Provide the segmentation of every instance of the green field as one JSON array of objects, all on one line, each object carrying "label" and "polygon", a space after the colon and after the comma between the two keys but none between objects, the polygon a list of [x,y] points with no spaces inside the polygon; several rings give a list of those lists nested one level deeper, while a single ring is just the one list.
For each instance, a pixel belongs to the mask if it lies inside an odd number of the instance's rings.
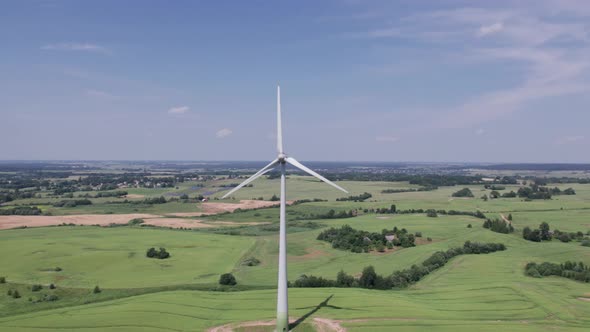
[{"label": "green field", "polygon": [[[462,245],[465,241],[502,242],[509,248],[505,251],[486,255],[461,255],[408,289],[383,291],[359,289],[290,289],[290,314],[295,319],[311,314],[295,331],[312,331],[315,317],[331,319],[351,331],[424,331],[477,331],[585,331],[590,325],[590,288],[588,284],[557,277],[533,278],[523,275],[526,262],[577,260],[590,265],[590,248],[581,246],[579,241],[564,243],[557,241],[537,243],[523,240],[520,233],[525,226],[536,228],[542,222],[548,222],[552,229],[571,232],[590,230],[590,185],[571,184],[578,194],[571,196],[556,196],[551,200],[525,201],[519,198],[505,198],[483,201],[480,196],[491,191],[479,186],[470,186],[476,198],[454,198],[450,195],[463,187],[443,187],[435,191],[387,194],[380,193],[384,189],[416,187],[403,182],[339,182],[355,195],[368,191],[374,196],[365,202],[335,202],[342,195],[307,177],[291,176],[288,183],[290,199],[321,198],[329,201],[295,205],[288,208],[288,219],[293,222],[308,215],[344,210],[395,206],[399,209],[423,208],[469,211],[481,210],[489,217],[513,214],[514,234],[501,234],[482,228],[482,219],[466,216],[439,215],[436,219],[422,214],[362,214],[355,218],[310,220],[319,224],[319,228],[294,227],[288,235],[289,280],[293,281],[303,274],[334,278],[340,270],[357,276],[365,266],[373,265],[379,274],[385,275],[420,263],[434,252]],[[8,284],[0,284],[0,331],[56,331],[61,330],[90,331],[199,331],[223,324],[272,319],[274,315],[278,248],[276,232],[259,226],[245,226],[238,229],[249,236],[216,234],[224,230],[174,230],[138,227],[63,226],[0,231],[0,250],[4,253],[0,268],[0,276],[7,276]],[[387,253],[353,253],[332,248],[330,243],[316,240],[317,234],[327,227],[339,227],[346,224],[358,229],[377,232],[395,227],[423,233],[418,246]],[[107,203],[108,199],[96,199],[95,205],[72,208],[54,208],[55,214],[101,213],[120,205],[115,212],[161,213],[197,211],[200,204],[173,202],[148,207]],[[277,207],[208,217],[207,219],[238,222],[268,221],[276,223],[279,214]],[[274,180],[260,180],[251,188],[245,188],[236,195],[236,200],[271,196],[278,183]],[[220,274],[232,271],[240,287],[231,292],[213,291]],[[166,260],[147,259],[145,253],[148,247],[165,247],[173,256]],[[142,190],[140,194],[154,197],[171,192],[192,192],[190,182],[177,189]],[[55,283],[59,289],[32,292],[29,285]],[[41,294],[57,294],[59,301],[33,303]],[[262,262],[257,266],[242,266],[240,261],[253,256]],[[14,299],[6,294],[9,289],[18,289],[23,298]],[[197,191],[219,190],[217,183]],[[94,285],[100,285],[103,293],[91,294]],[[327,305],[316,307],[332,295]],[[507,186],[507,190],[516,190],[518,186]]]}]

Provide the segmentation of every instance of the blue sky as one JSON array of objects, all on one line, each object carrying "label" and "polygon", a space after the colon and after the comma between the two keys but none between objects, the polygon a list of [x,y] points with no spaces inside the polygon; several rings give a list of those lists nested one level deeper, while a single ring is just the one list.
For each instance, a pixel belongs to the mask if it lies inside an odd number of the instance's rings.
[{"label": "blue sky", "polygon": [[0,159],[266,160],[274,158],[276,83],[281,83],[286,152],[301,160],[542,162],[590,162],[590,1],[346,1],[3,1],[0,10]]}]

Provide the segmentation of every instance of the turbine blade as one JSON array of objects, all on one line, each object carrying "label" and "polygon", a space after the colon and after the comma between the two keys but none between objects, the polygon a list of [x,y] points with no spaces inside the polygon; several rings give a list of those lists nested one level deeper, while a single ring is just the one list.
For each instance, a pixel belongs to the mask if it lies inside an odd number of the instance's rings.
[{"label": "turbine blade", "polygon": [[278,159],[275,159],[270,163],[266,166],[250,177],[234,188],[224,195],[223,194],[222,199],[225,198],[238,190],[251,182],[265,174],[271,170],[272,170],[272,168],[278,164]]},{"label": "turbine blade", "polygon": [[282,118],[281,113],[280,92],[280,86],[277,86],[277,149],[279,154],[283,154],[282,130]]},{"label": "turbine blade", "polygon": [[292,157],[288,157],[287,156],[286,161],[297,168],[309,174],[330,185],[346,193],[348,193],[348,191],[339,186],[327,179],[310,169],[305,166],[293,158]]}]

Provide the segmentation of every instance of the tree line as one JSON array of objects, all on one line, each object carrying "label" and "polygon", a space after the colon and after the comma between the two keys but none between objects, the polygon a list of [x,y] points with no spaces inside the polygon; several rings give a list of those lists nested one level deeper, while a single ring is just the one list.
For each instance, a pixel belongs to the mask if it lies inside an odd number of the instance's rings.
[{"label": "tree line", "polygon": [[573,262],[567,261],[564,263],[560,264],[545,262],[538,264],[534,262],[528,263],[525,267],[525,274],[528,276],[539,278],[547,276],[558,276],[587,283],[590,282],[590,267],[582,262]]},{"label": "tree line", "polygon": [[442,267],[451,259],[457,256],[467,254],[486,254],[506,250],[506,246],[501,243],[482,243],[466,241],[462,247],[451,248],[446,251],[437,251],[419,265],[412,265],[410,268],[398,271],[394,271],[391,275],[385,277],[376,273],[373,266],[368,266],[364,268],[359,278],[357,278],[342,271],[337,274],[336,280],[332,280],[321,277],[303,275],[290,285],[293,287],[330,287],[380,289],[385,290],[395,288],[405,288],[417,282],[432,272]]}]

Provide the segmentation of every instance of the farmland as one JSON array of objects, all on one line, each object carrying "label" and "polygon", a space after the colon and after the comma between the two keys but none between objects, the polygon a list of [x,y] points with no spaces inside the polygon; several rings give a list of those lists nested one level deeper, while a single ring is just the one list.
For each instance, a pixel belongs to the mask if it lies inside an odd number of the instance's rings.
[{"label": "farmland", "polygon": [[[310,202],[294,203],[288,207],[288,279],[292,282],[306,274],[334,280],[339,271],[358,277],[365,266],[372,265],[377,273],[384,276],[422,262],[436,252],[462,246],[465,241],[503,243],[508,250],[482,255],[461,255],[407,288],[387,290],[374,290],[358,288],[290,288],[290,314],[294,320],[303,318],[294,331],[333,330],[363,331],[422,330],[447,331],[480,330],[536,331],[540,330],[583,331],[590,327],[590,290],[587,283],[559,277],[532,278],[524,274],[524,266],[530,262],[562,263],[568,260],[590,264],[590,248],[580,245],[583,237],[566,243],[556,240],[533,243],[522,238],[523,227],[537,228],[542,221],[563,232],[582,232],[584,237],[590,229],[590,183],[548,183],[547,187],[574,188],[576,195],[556,195],[548,200],[527,200],[520,197],[481,199],[493,191],[480,183],[439,187],[433,190],[385,193],[390,191],[422,188],[407,181],[338,181],[354,195],[370,193],[371,197],[362,201],[336,201],[343,195],[308,177],[292,174],[288,178],[289,200],[318,199]],[[99,191],[75,191],[56,195],[55,190],[30,187],[36,197],[19,198],[3,203],[0,209],[34,205],[46,214],[32,217],[48,217],[94,215],[108,217],[129,213],[153,215],[155,219],[204,223],[209,227],[189,228],[147,226],[143,223],[128,224],[124,217],[118,224],[107,223],[78,225],[74,222],[46,227],[35,227],[34,220],[25,228],[0,230],[0,251],[4,253],[0,268],[0,277],[6,277],[6,283],[0,283],[0,330],[13,331],[45,330],[158,331],[206,330],[223,325],[233,326],[237,331],[251,331],[243,322],[270,322],[275,314],[278,243],[277,231],[278,207],[249,209],[244,205],[233,212],[210,209],[217,204],[240,204],[241,200],[269,201],[278,191],[278,179],[262,179],[226,200],[219,200],[227,186],[240,180],[217,174],[202,179],[179,182],[165,188],[119,188],[104,191],[126,190],[129,197],[94,197]],[[376,233],[396,227],[418,236],[414,247],[358,253],[333,248],[331,244],[316,239],[323,230],[345,226]],[[468,215],[448,214],[450,210],[468,212],[480,211],[488,218],[512,217],[513,233],[501,234],[482,227],[483,219]],[[53,206],[54,202],[79,198],[87,194],[92,204],[69,207]],[[166,259],[146,259],[146,249],[163,247],[172,255]],[[230,271],[239,283],[234,287],[218,285],[219,276]],[[521,180],[516,184],[503,184],[500,194],[526,186]],[[474,198],[452,197],[461,188],[469,188]],[[146,203],[146,199],[165,197],[165,204]],[[355,211],[353,216],[337,217],[339,211]],[[436,217],[427,216],[426,209],[439,210]],[[251,266],[243,263],[253,257],[260,262]],[[19,299],[6,295],[18,289]],[[18,216],[0,216],[0,222],[5,221]],[[41,290],[33,291],[31,285],[43,285]],[[388,209],[388,213],[377,213],[376,209]],[[208,197],[209,202],[203,202],[198,196]],[[51,294],[57,300],[47,301]]]}]

